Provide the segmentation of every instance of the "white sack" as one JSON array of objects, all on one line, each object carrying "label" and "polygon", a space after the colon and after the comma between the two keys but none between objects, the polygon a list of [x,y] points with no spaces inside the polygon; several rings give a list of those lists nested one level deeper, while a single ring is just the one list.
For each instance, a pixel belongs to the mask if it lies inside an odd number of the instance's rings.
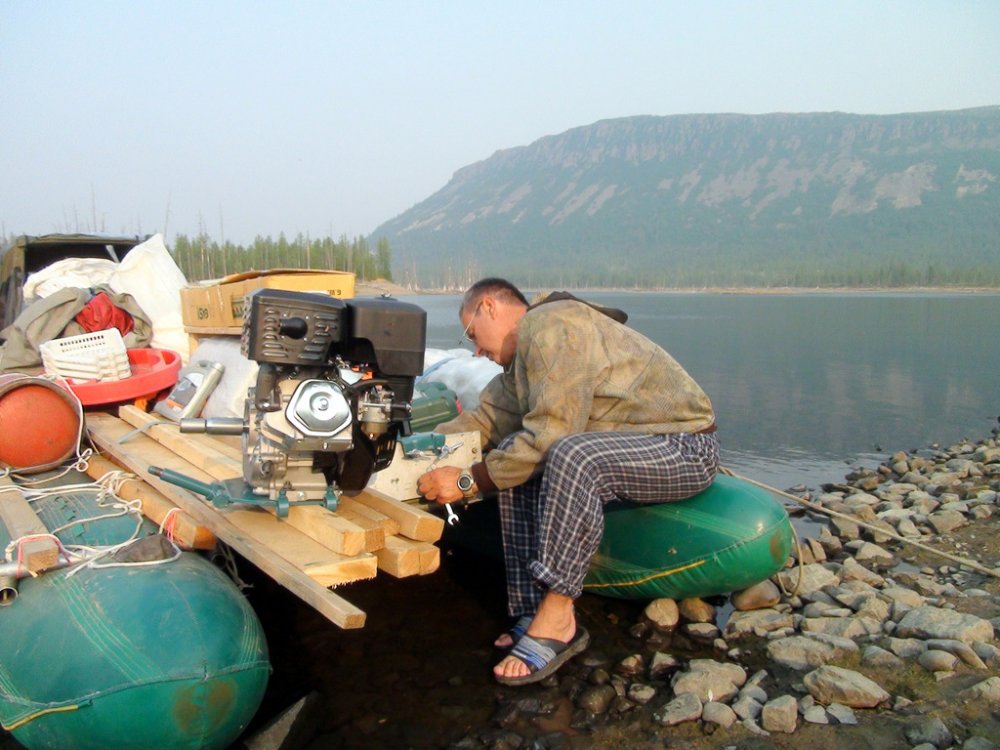
[{"label": "white sack", "polygon": [[458,348],[447,350],[429,349],[425,350],[425,364],[424,373],[418,380],[442,383],[455,393],[463,409],[473,409],[478,406],[480,392],[496,375],[502,372],[502,367],[484,357],[476,357],[467,349]]},{"label": "white sack", "polygon": [[47,297],[56,292],[68,287],[85,289],[100,285],[108,285],[118,265],[110,259],[90,258],[63,258],[28,276],[23,286],[23,296],[26,304],[35,299]]},{"label": "white sack", "polygon": [[115,270],[108,284],[117,292],[127,292],[134,297],[153,324],[152,347],[172,350],[180,354],[183,362],[187,363],[189,358],[189,339],[184,329],[181,312],[180,289],[187,285],[186,280],[167,249],[161,234],[155,234],[129,252]]}]

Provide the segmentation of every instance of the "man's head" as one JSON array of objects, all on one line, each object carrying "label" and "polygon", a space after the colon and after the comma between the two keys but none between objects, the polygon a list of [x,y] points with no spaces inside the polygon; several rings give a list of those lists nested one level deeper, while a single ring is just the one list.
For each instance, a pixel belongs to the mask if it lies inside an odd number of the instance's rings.
[{"label": "man's head", "polygon": [[512,361],[517,346],[517,325],[529,305],[523,294],[511,282],[498,278],[486,278],[475,283],[465,293],[459,313],[467,338],[474,344],[477,356],[484,356],[505,367]]}]

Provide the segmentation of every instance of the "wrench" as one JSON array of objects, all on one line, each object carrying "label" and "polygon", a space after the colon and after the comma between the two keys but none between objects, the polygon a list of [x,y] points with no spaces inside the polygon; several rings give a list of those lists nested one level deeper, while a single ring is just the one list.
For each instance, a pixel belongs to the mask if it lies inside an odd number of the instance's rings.
[{"label": "wrench", "polygon": [[[428,466],[426,471],[430,471],[434,469],[438,463],[452,453],[456,452],[464,444],[460,441],[452,445],[445,445],[440,449],[440,453]],[[460,523],[459,516],[455,513],[451,503],[444,503],[447,514],[447,524],[453,526]]]}]

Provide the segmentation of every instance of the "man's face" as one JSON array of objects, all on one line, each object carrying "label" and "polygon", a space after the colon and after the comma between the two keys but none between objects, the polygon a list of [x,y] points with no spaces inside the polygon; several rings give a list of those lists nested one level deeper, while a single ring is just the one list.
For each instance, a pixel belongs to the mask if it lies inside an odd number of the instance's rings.
[{"label": "man's face", "polygon": [[516,328],[507,306],[500,303],[493,297],[487,296],[482,298],[469,311],[461,313],[461,321],[465,328],[465,337],[474,345],[476,356],[484,356],[502,366],[506,366],[512,361],[516,347]]}]

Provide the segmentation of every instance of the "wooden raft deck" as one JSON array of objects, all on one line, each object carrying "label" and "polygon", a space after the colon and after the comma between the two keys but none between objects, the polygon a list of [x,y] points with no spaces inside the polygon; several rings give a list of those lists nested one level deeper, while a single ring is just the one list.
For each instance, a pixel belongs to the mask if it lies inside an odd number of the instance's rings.
[{"label": "wooden raft deck", "polygon": [[[171,469],[203,482],[243,476],[241,449],[212,436],[181,434],[178,428],[131,405],[120,408],[119,416],[88,412],[86,419],[89,436],[105,457],[134,473],[139,480],[121,494],[143,498],[143,512],[159,524],[167,517],[183,543],[194,548],[211,547],[216,537],[342,628],[361,628],[366,614],[329,587],[375,577],[378,570],[397,577],[428,574],[440,567],[440,551],[434,544],[443,532],[444,519],[371,487],[354,498],[342,497],[336,513],[319,506],[292,507],[287,518],[280,520],[266,508],[237,504],[218,509],[203,497],[148,474],[150,465]],[[102,474],[108,465],[95,457],[93,473]]]}]

